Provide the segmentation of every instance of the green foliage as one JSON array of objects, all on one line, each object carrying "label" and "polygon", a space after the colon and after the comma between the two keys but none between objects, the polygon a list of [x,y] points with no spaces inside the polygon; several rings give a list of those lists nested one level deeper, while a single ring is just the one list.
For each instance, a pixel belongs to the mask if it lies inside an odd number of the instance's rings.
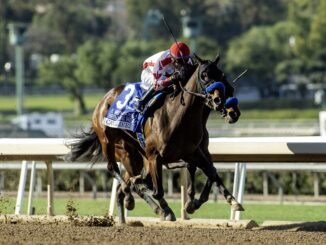
[{"label": "green foliage", "polygon": [[39,72],[39,83],[44,85],[49,85],[54,84],[58,85],[63,88],[67,88],[68,91],[74,89],[78,88],[80,84],[75,76],[74,72],[77,66],[76,62],[73,58],[66,56],[61,56],[58,61],[52,62],[50,60],[46,60],[41,64]]},{"label": "green foliage", "polygon": [[308,34],[310,30],[310,24],[318,5],[319,0],[291,0],[293,1],[289,1],[288,8],[288,16],[289,20],[296,24],[300,29],[300,34],[304,36]]},{"label": "green foliage", "polygon": [[59,43],[64,42],[64,50],[52,50],[52,52],[63,53],[71,53],[75,51],[77,47],[90,37],[103,37],[105,34],[110,24],[110,20],[107,16],[103,15],[101,11],[89,5],[89,2],[85,1],[74,1],[74,3],[68,4],[63,0],[59,0],[43,6],[43,10],[34,15],[33,21],[33,25],[43,28],[45,32],[47,31],[52,33],[58,38],[57,42]]},{"label": "green foliage", "polygon": [[310,50],[315,53],[324,48],[326,43],[326,27],[325,29],[326,23],[326,1],[324,0],[320,0],[320,1],[316,15],[314,15],[311,24],[311,30],[309,36],[309,42]]},{"label": "green foliage", "polygon": [[140,81],[141,74],[143,61],[148,57],[159,51],[161,51],[170,48],[165,44],[162,43],[164,42],[160,40],[154,41],[136,41],[131,40],[124,43],[121,47],[118,59],[117,60],[117,69],[115,70],[113,75],[115,84],[120,84],[125,82],[129,82]]},{"label": "green foliage", "polygon": [[[31,67],[29,59],[31,54],[41,54],[45,60],[37,75],[37,70],[25,72],[33,85],[34,76],[39,76],[39,82],[47,80],[46,84],[58,84],[66,89],[79,104],[80,111],[84,111],[82,89],[89,87],[98,87],[107,89],[125,82],[139,81],[143,60],[154,53],[168,48],[174,40],[161,21],[144,29],[147,16],[150,10],[157,9],[165,16],[178,40],[183,40],[192,46],[197,46],[192,50],[205,58],[211,59],[219,52],[222,57],[221,62],[226,68],[229,77],[234,77],[245,68],[249,69],[241,84],[256,86],[263,97],[276,96],[280,85],[288,83],[298,83],[303,98],[307,84],[312,82],[325,87],[325,53],[324,46],[326,38],[325,25],[326,5],[325,0],[276,0],[251,0],[237,1],[187,0],[171,1],[145,0],[141,2],[134,0],[125,0],[126,14],[117,1],[91,1],[85,0],[68,2],[63,0],[53,1],[40,0],[24,1],[4,1],[0,11],[0,53],[0,78],[3,78],[3,64],[9,59],[8,38],[5,29],[8,22],[12,20],[26,21],[30,24],[28,30],[28,41],[25,46],[27,68]],[[203,29],[200,36],[191,40],[182,39],[182,14],[187,13],[201,21]],[[48,64],[47,57],[57,53],[63,58],[56,67]],[[149,37],[146,42],[141,39]],[[61,67],[66,64],[68,68]]]},{"label": "green foliage", "polygon": [[247,30],[254,26],[260,26],[271,25],[278,21],[285,19],[286,15],[287,5],[287,1],[283,0],[247,0],[239,1],[233,0],[233,3],[237,10],[242,28],[243,30]]},{"label": "green foliage", "polygon": [[273,68],[275,64],[276,54],[270,44],[270,40],[272,35],[271,28],[265,27],[254,27],[238,38],[233,39],[230,44],[227,54],[226,60],[227,64],[227,69],[233,73],[237,73],[245,68],[249,70],[247,76],[250,77],[250,84],[258,88],[262,96],[266,95],[265,94],[265,90],[268,90],[268,94],[271,93],[273,86]]},{"label": "green foliage", "polygon": [[201,57],[201,58],[213,60],[217,54],[220,54],[222,57],[221,62],[222,62],[226,61],[222,58],[226,55],[224,51],[225,50],[222,50],[216,40],[203,36],[196,38],[196,49],[192,51],[196,53]]},{"label": "green foliage", "polygon": [[76,77],[85,85],[90,85],[107,88],[112,87],[112,72],[116,69],[118,56],[118,45],[113,42],[103,42],[92,40],[94,41],[88,41],[78,48],[77,57],[77,67],[75,73]]},{"label": "green foliage", "polygon": [[55,84],[67,90],[70,94],[72,99],[78,102],[78,106],[76,114],[84,114],[87,112],[86,107],[83,96],[83,92],[82,90],[85,85],[76,77],[75,72],[77,65],[76,60],[72,57],[64,56],[60,56],[58,60],[54,62],[49,60],[45,60],[41,65],[39,71],[39,83],[48,85]]}]

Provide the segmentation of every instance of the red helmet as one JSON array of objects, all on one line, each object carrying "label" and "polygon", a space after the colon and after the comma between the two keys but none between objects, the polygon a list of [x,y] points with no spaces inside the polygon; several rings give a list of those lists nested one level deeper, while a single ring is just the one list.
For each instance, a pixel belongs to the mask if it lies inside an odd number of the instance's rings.
[{"label": "red helmet", "polygon": [[190,55],[190,50],[188,46],[184,43],[182,42],[179,42],[172,44],[170,48],[170,53],[172,57],[177,58],[186,57]]}]

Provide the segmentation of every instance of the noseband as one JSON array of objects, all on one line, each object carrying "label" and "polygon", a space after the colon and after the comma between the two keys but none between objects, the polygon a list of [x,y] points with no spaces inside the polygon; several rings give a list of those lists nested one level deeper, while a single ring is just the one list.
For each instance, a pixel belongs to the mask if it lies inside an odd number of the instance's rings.
[{"label": "noseband", "polygon": [[[202,98],[205,100],[205,104],[210,107],[212,107],[213,100],[211,94],[208,92],[215,89],[220,88],[225,90],[225,89],[224,85],[221,85],[222,83],[215,80],[216,79],[211,78],[208,80],[204,80],[202,76],[202,70],[203,70],[207,67],[213,64],[213,62],[209,61],[208,64],[203,65],[203,67],[199,67],[197,75],[196,84],[196,92],[189,91],[182,85],[181,81],[179,81],[179,85],[182,91],[191,95]],[[218,82],[220,84],[218,85],[217,85]],[[223,86],[223,88],[221,88],[221,86]]]}]

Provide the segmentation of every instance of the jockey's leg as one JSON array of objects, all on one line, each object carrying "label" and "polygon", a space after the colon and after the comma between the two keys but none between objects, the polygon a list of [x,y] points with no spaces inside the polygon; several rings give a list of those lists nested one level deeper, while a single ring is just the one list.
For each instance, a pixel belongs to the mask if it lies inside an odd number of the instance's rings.
[{"label": "jockey's leg", "polygon": [[157,91],[153,88],[155,87],[152,87],[150,88],[144,93],[140,99],[139,98],[138,104],[136,109],[140,111],[143,111],[145,107],[145,106],[149,100],[153,97],[156,92]]}]

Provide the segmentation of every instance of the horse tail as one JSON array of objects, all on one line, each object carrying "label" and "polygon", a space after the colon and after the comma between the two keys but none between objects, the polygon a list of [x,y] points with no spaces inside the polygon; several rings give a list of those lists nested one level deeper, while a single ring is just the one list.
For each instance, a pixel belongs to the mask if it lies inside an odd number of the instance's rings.
[{"label": "horse tail", "polygon": [[91,127],[88,131],[84,131],[80,134],[75,136],[76,139],[72,140],[73,141],[66,143],[67,147],[71,149],[70,154],[69,152],[65,158],[65,160],[73,162],[76,161],[91,161],[94,163],[100,161],[104,159],[101,148],[101,145],[96,133],[95,132],[93,128]]}]

